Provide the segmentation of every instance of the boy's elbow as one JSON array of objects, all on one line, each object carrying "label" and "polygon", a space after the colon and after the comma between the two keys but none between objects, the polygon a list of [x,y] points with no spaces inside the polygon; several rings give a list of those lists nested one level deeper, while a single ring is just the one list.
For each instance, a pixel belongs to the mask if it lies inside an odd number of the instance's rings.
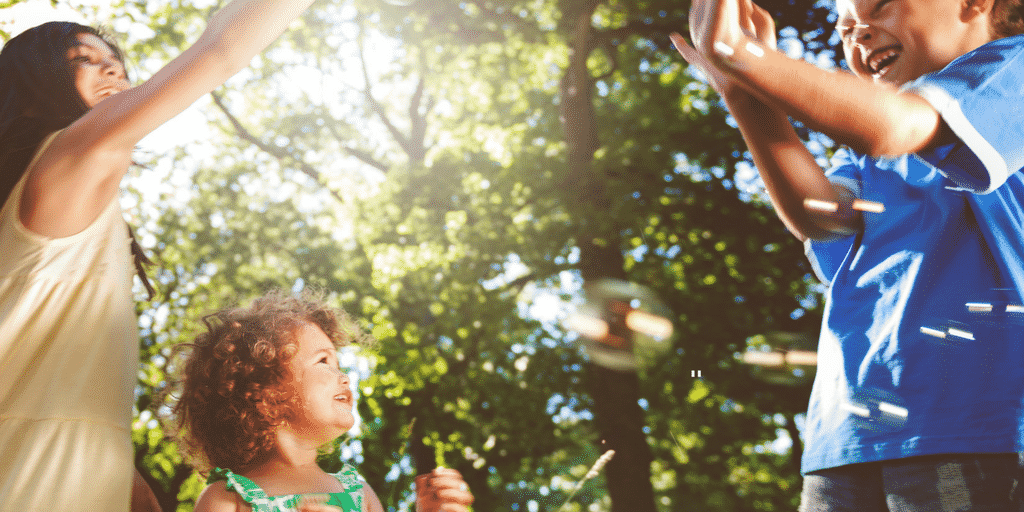
[{"label": "boy's elbow", "polygon": [[861,218],[853,212],[848,211],[849,215],[838,215],[834,214],[818,215],[809,212],[796,218],[784,219],[784,223],[789,231],[802,242],[807,240],[828,241],[846,237],[859,232]]}]

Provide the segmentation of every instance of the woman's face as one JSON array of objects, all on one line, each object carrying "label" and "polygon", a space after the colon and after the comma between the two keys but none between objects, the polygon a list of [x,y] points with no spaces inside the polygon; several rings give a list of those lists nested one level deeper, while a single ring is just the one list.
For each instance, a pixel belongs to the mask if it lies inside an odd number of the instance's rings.
[{"label": "woman's face", "polygon": [[81,97],[89,108],[93,108],[104,99],[129,88],[124,67],[113,50],[99,37],[93,34],[85,33],[79,33],[76,37],[80,43],[68,50],[68,58],[71,62],[73,67],[75,85]]}]

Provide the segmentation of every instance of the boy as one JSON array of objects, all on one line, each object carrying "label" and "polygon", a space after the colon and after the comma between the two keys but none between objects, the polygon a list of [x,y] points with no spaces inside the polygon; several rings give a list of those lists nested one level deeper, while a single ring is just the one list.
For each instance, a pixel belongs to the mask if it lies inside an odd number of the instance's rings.
[{"label": "boy", "polygon": [[[838,29],[851,74],[827,72],[801,61],[791,60],[775,50],[774,25],[767,13],[748,0],[694,0],[689,23],[695,49],[676,34],[671,37],[685,60],[704,69],[737,122],[782,222],[805,244],[817,274],[830,284],[819,347],[819,364],[804,431],[802,511],[1018,511],[1024,476],[1018,459],[1024,428],[1024,320],[1020,290],[1024,289],[1024,182],[1019,171],[1024,165],[1024,45],[1017,0],[838,0]],[[824,173],[789,125],[787,114],[845,144]]]}]

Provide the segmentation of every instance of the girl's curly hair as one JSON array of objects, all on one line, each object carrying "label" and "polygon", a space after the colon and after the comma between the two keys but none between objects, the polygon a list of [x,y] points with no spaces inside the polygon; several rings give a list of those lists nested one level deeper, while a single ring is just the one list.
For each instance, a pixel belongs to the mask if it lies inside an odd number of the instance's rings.
[{"label": "girl's curly hair", "polygon": [[180,347],[185,353],[180,378],[180,396],[173,408],[179,438],[191,462],[204,474],[216,466],[238,472],[264,459],[274,445],[274,430],[291,418],[298,409],[297,398],[290,386],[292,376],[286,364],[296,352],[295,333],[304,322],[319,326],[336,347],[367,341],[366,336],[344,311],[328,307],[317,294],[309,293],[295,298],[280,289],[254,300],[249,307],[226,309],[203,317],[206,331],[196,336],[193,342]]}]

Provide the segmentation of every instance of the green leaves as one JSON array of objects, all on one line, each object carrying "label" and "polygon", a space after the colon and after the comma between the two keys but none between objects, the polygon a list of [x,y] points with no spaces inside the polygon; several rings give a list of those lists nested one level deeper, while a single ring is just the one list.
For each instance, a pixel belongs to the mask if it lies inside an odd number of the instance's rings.
[{"label": "green leaves", "polygon": [[[673,312],[678,335],[669,355],[644,374],[640,389],[656,499],[662,510],[779,510],[794,506],[800,484],[787,451],[763,449],[789,428],[773,422],[776,412],[789,418],[806,408],[806,389],[781,390],[756,382],[734,358],[754,335],[774,331],[817,331],[815,311],[794,320],[791,315],[811,292],[800,246],[738,175],[744,147],[713,94],[686,67],[667,43],[668,30],[685,30],[686,6],[665,0],[598,2],[592,18],[593,42],[586,60],[593,115],[566,116],[570,103],[561,87],[570,61],[571,17],[592,5],[578,1],[533,0],[396,2],[332,0],[318,3],[286,36],[219,92],[220,103],[203,103],[215,138],[144,163],[155,180],[130,180],[140,199],[129,213],[144,243],[158,255],[159,301],[140,305],[143,356],[134,438],[140,464],[160,482],[165,510],[187,510],[202,486],[178,451],[164,418],[174,367],[171,349],[196,334],[202,314],[277,287],[321,286],[378,340],[354,360],[362,424],[352,440],[320,460],[326,468],[352,461],[381,497],[395,493],[390,505],[409,502],[413,474],[440,461],[462,471],[477,497],[476,510],[553,509],[600,454],[581,350],[559,323],[564,313],[557,299],[580,300],[581,253],[618,256],[602,262],[632,281],[652,287]],[[130,54],[148,70],[181,50],[200,31],[209,10],[175,2],[129,1],[118,16],[150,26],[152,38],[130,38]],[[566,138],[564,119],[589,119],[597,145],[582,174],[571,172],[573,142]],[[602,474],[575,495],[569,508],[609,510]],[[807,27],[806,8],[795,6],[792,23]],[[536,304],[535,296],[551,296],[547,311]],[[176,183],[157,194],[154,183]]]}]

